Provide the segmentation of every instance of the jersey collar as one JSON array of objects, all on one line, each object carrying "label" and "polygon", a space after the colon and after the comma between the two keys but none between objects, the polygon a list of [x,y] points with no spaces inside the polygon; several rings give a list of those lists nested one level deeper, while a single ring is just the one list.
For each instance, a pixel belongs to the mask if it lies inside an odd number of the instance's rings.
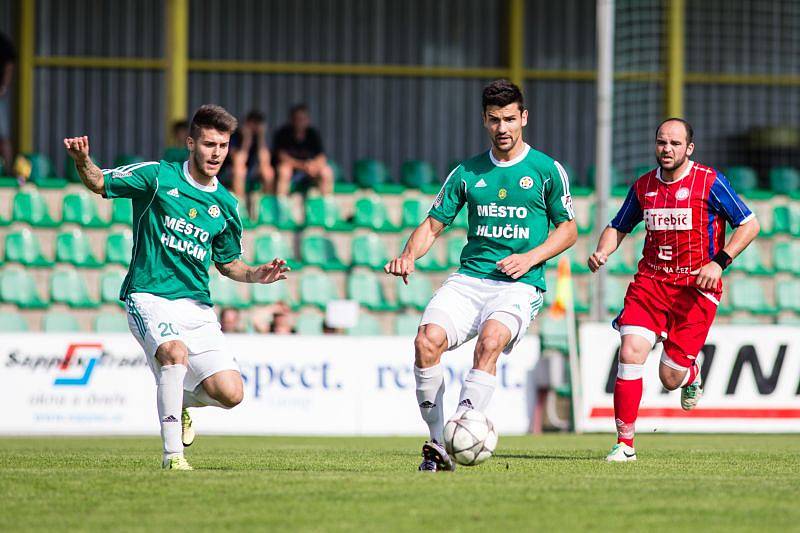
[{"label": "jersey collar", "polygon": [[514,165],[518,163],[524,159],[528,154],[530,150],[530,146],[526,143],[524,143],[524,148],[522,153],[516,157],[511,160],[507,161],[498,161],[494,156],[491,149],[489,151],[489,156],[491,161],[495,166],[500,167],[509,167]]},{"label": "jersey collar", "polygon": [[183,165],[183,173],[185,178],[189,184],[198,189],[207,192],[214,192],[217,190],[218,182],[216,176],[212,178],[210,185],[203,185],[197,182],[191,175],[189,171],[188,161],[185,161]]},{"label": "jersey collar", "polygon": [[665,181],[661,178],[661,167],[658,167],[656,173],[656,178],[663,183],[669,185],[680,181],[689,175],[689,174],[693,168],[694,163],[690,160],[688,165],[684,173],[680,177],[675,180],[669,182]]}]

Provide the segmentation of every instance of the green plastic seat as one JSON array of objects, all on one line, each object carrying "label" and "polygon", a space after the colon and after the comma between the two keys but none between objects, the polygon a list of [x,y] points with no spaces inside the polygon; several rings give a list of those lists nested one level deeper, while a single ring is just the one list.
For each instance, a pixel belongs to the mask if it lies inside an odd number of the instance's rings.
[{"label": "green plastic seat", "polygon": [[351,225],[343,220],[339,207],[334,197],[328,196],[308,197],[305,202],[305,225],[308,227],[319,227],[334,231],[345,231],[351,229]]},{"label": "green plastic seat", "polygon": [[279,302],[283,302],[290,306],[294,306],[294,302],[291,297],[288,284],[285,282],[277,282],[268,284],[254,284],[252,287],[252,300],[253,304],[266,305]]},{"label": "green plastic seat", "polygon": [[73,308],[93,308],[100,305],[90,297],[89,291],[84,277],[77,271],[73,269],[66,269],[62,268],[54,271],[50,278],[50,299],[52,303],[61,303]]},{"label": "green plastic seat", "polygon": [[627,283],[618,278],[612,277],[607,277],[604,297],[606,309],[611,313],[616,314],[622,309],[625,295],[627,290]]},{"label": "green plastic seat", "polygon": [[394,334],[400,336],[406,336],[411,337],[416,336],[422,316],[420,313],[414,312],[405,312],[400,314],[396,315],[394,323]]},{"label": "green plastic seat", "polygon": [[[579,235],[589,235],[594,231],[596,214],[596,207],[593,202],[589,207],[588,212],[585,217],[578,220],[577,224],[577,228]],[[609,215],[612,216],[616,213],[611,213],[609,209]]]},{"label": "green plastic seat", "polygon": [[190,155],[188,148],[184,146],[178,147],[169,147],[164,150],[162,157],[163,161],[181,163],[188,160]]},{"label": "green plastic seat", "polygon": [[125,314],[119,313],[100,313],[94,318],[93,331],[100,333],[128,333],[130,330],[127,317]]},{"label": "green plastic seat", "polygon": [[[590,272],[587,262],[588,256],[584,257],[586,255],[581,249],[577,249],[573,246],[564,251],[561,255],[564,255],[570,259],[570,267],[573,274],[584,274]],[[557,256],[553,262],[555,266],[560,256]]]},{"label": "green plastic seat", "polygon": [[800,313],[800,279],[794,279],[790,280],[777,281],[775,289],[777,307],[779,311],[791,311],[796,313]]},{"label": "green plastic seat", "polygon": [[112,200],[110,224],[119,224],[131,226],[133,221],[133,217],[132,200],[125,198],[120,198]]},{"label": "green plastic seat", "polygon": [[96,258],[92,250],[91,241],[88,236],[81,230],[76,228],[71,231],[62,233],[57,236],[55,260],[59,263],[67,263],[77,267],[88,268],[95,268],[104,264]]},{"label": "green plastic seat", "polygon": [[148,161],[142,157],[138,155],[132,154],[119,154],[114,161],[114,168],[118,168],[124,166],[131,165]]},{"label": "green plastic seat", "polygon": [[747,166],[733,166],[726,169],[725,175],[736,192],[745,195],[749,192],[757,190],[758,180],[755,170]]},{"label": "green plastic seat", "polygon": [[346,266],[340,259],[332,241],[327,236],[316,234],[312,234],[303,236],[300,247],[301,255],[304,265],[314,266],[324,270],[337,271],[346,270]]},{"label": "green plastic seat", "polygon": [[759,315],[766,315],[775,313],[775,308],[768,304],[766,298],[763,287],[759,281],[754,279],[744,278],[746,279],[738,279],[729,284],[730,302],[733,310],[744,311]]},{"label": "green plastic seat", "polygon": [[[608,261],[606,267],[611,274],[618,275],[625,275],[634,274],[637,270],[637,263],[636,259],[630,259],[630,257],[626,255],[624,249],[620,248],[608,258]],[[588,272],[588,267],[585,262],[588,257],[588,253],[582,264],[580,272]]]},{"label": "green plastic seat", "polygon": [[14,222],[26,223],[35,227],[55,227],[59,225],[52,219],[46,202],[43,196],[35,188],[30,190],[21,190],[15,196],[13,201],[12,218]]},{"label": "green plastic seat", "polygon": [[326,275],[319,273],[308,273],[301,277],[299,289],[300,293],[300,303],[303,305],[312,305],[324,309],[329,302],[338,298],[334,286]]},{"label": "green plastic seat", "polygon": [[774,234],[786,234],[794,236],[800,236],[800,206],[795,203],[787,205],[782,205],[776,206],[773,210],[773,225],[772,230]]},{"label": "green plastic seat", "polygon": [[557,319],[546,315],[540,315],[536,321],[539,325],[539,331],[541,339],[541,343],[542,349],[548,349],[557,350],[563,353],[569,353],[568,342],[567,320],[564,318]]},{"label": "green plastic seat", "polygon": [[4,302],[14,304],[23,309],[42,309],[48,307],[48,303],[40,297],[37,285],[33,277],[27,272],[18,267],[6,267],[0,274],[0,299]]},{"label": "green plastic seat", "polygon": [[123,231],[109,234],[106,241],[105,252],[105,260],[106,264],[117,264],[127,266],[131,264],[133,241],[133,234],[128,228]]},{"label": "green plastic seat", "polygon": [[26,153],[22,155],[30,162],[31,170],[28,180],[35,183],[44,180],[51,180],[58,177],[50,159],[45,155],[41,153]]},{"label": "green plastic seat", "polygon": [[427,305],[433,294],[433,289],[429,277],[415,273],[408,277],[408,285],[406,286],[401,278],[397,277],[397,303],[399,307],[406,309],[415,309],[422,311]]},{"label": "green plastic seat", "polygon": [[99,217],[97,204],[87,191],[80,192],[66,195],[63,200],[62,207],[62,223],[73,223],[84,227],[95,228],[103,228],[108,226],[108,223]]},{"label": "green plastic seat", "polygon": [[431,164],[425,161],[417,160],[407,160],[401,166],[401,183],[407,188],[428,191],[437,190],[442,186],[438,181],[436,172]]},{"label": "green plastic seat", "polygon": [[421,257],[416,259],[415,264],[415,268],[421,271],[438,272],[444,271],[449,269],[448,265],[444,264],[439,257],[441,250],[435,244],[426,254]]},{"label": "green plastic seat", "polygon": [[460,259],[461,253],[467,242],[466,238],[462,237],[452,237],[447,241],[446,250],[446,262],[449,267],[456,267],[460,266]]},{"label": "green plastic seat", "polygon": [[348,298],[356,301],[361,305],[372,311],[391,311],[396,309],[396,305],[388,301],[381,284],[374,272],[366,271],[355,271],[348,277],[347,284],[347,290]]},{"label": "green plastic seat", "polygon": [[743,250],[736,258],[731,265],[731,270],[759,276],[765,276],[774,274],[774,269],[765,266],[761,255],[761,251],[757,243],[753,243]]},{"label": "green plastic seat", "polygon": [[259,224],[267,225],[275,227],[279,229],[292,230],[296,229],[298,226],[293,214],[289,197],[278,197],[266,195],[261,198],[259,205],[259,211],[258,220]]},{"label": "green plastic seat", "polygon": [[364,196],[355,202],[353,224],[357,227],[366,228],[382,232],[394,232],[399,231],[399,227],[391,221],[387,207],[380,197],[376,196]]},{"label": "green plastic seat", "polygon": [[347,329],[347,335],[352,336],[379,336],[383,335],[382,328],[378,319],[371,315],[361,312],[359,315],[358,322],[354,327]]},{"label": "green plastic seat", "polygon": [[254,243],[255,250],[254,261],[258,264],[270,263],[273,259],[277,258],[284,259],[290,268],[298,268],[302,266],[295,256],[292,244],[284,235],[278,232],[271,232],[258,236]]},{"label": "green plastic seat", "polygon": [[427,216],[427,212],[430,206],[430,202],[420,198],[408,198],[403,201],[401,213],[401,226],[405,228],[416,228]]},{"label": "green plastic seat", "polygon": [[239,216],[243,229],[252,229],[258,226],[257,221],[253,220],[251,217],[245,202],[238,202],[237,209]]},{"label": "green plastic seat", "polygon": [[0,332],[4,333],[25,332],[29,330],[28,322],[26,320],[23,315],[13,312],[0,313]]},{"label": "green plastic seat", "polygon": [[215,274],[210,276],[209,283],[209,288],[212,300],[216,306],[224,307],[246,308],[250,303],[240,294],[239,289],[241,284],[224,276]]},{"label": "green plastic seat", "polygon": [[68,313],[51,311],[45,314],[42,319],[42,328],[45,333],[72,333],[80,331],[80,326],[76,317]]},{"label": "green plastic seat", "polygon": [[328,159],[327,162],[332,170],[334,178],[334,193],[339,194],[352,194],[358,190],[357,184],[351,182],[349,178],[345,174],[341,166],[335,160]]},{"label": "green plastic seat", "polygon": [[[66,181],[70,183],[82,183],[82,181],[79,174],[74,161],[71,157],[65,158],[63,175]],[[92,161],[97,165],[97,161],[92,157]]]},{"label": "green plastic seat", "polygon": [[800,189],[800,172],[797,168],[784,166],[782,167],[775,167],[770,170],[768,175],[771,189],[774,193],[787,195],[796,194]]},{"label": "green plastic seat", "polygon": [[358,235],[353,238],[351,242],[351,250],[352,266],[361,266],[379,270],[385,266],[389,259],[387,250],[384,242],[378,235],[370,233]]},{"label": "green plastic seat", "polygon": [[45,258],[42,250],[40,241],[38,236],[28,228],[24,228],[17,232],[7,234],[5,240],[5,262],[12,263],[19,263],[28,267],[51,267],[54,263]]},{"label": "green plastic seat", "polygon": [[790,242],[781,242],[773,244],[773,263],[776,271],[790,273],[800,277],[800,242],[796,241]]},{"label": "green plastic seat", "polygon": [[465,207],[459,210],[459,211],[453,221],[448,228],[451,228],[467,230],[469,225],[468,218],[468,211]]},{"label": "green plastic seat", "polygon": [[323,316],[317,312],[304,311],[296,317],[295,324],[296,333],[300,335],[321,335],[323,332]]},{"label": "green plastic seat", "polygon": [[113,304],[124,307],[124,303],[119,299],[120,290],[125,278],[125,272],[120,270],[109,270],[102,273],[99,280],[100,288],[100,302],[106,304]]},{"label": "green plastic seat", "polygon": [[362,188],[371,189],[379,193],[383,193],[394,194],[402,192],[404,189],[402,185],[393,182],[386,166],[383,162],[372,159],[362,159],[355,162],[353,170],[354,180],[355,184]]}]

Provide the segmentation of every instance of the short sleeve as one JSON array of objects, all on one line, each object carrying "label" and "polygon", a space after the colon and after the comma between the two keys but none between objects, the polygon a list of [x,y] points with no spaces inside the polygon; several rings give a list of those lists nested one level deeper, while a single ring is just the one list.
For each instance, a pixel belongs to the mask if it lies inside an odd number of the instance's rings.
[{"label": "short sleeve", "polygon": [[157,179],[160,169],[160,163],[156,161],[152,161],[127,165],[115,168],[102,170],[104,178],[105,197],[109,199],[116,198],[135,198],[152,194],[156,187]]},{"label": "short sleeve", "polygon": [[569,186],[569,178],[566,171],[560,163],[554,160],[552,169],[549,176],[544,185],[545,191],[546,206],[548,217],[556,226],[563,222],[573,220],[575,217]]},{"label": "short sleeve", "polygon": [[242,239],[242,224],[237,210],[235,208],[233,213],[225,222],[225,226],[221,232],[212,239],[212,259],[215,263],[226,264],[238,259],[242,254],[241,237]]},{"label": "short sleeve", "polygon": [[630,233],[643,219],[643,212],[636,191],[635,186],[632,185],[622,206],[614,218],[609,225],[613,228],[623,233]]},{"label": "short sleeve", "polygon": [[429,210],[428,215],[446,225],[451,224],[466,201],[465,188],[462,184],[461,171],[461,164],[451,171]]},{"label": "short sleeve", "polygon": [[755,217],[753,213],[737,194],[727,179],[722,173],[717,171],[717,175],[715,180],[710,189],[709,198],[710,210],[722,216],[729,221],[730,225],[735,228]]}]

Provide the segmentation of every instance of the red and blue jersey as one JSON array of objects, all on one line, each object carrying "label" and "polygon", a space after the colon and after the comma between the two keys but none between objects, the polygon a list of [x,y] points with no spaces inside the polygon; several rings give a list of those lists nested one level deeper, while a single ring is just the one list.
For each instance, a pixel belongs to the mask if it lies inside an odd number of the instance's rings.
[{"label": "red and blue jersey", "polygon": [[[668,183],[661,179],[660,168],[652,170],[638,178],[632,186],[622,207],[609,225],[622,233],[630,233],[639,222],[644,221],[647,232],[642,257],[639,263],[637,275],[681,286],[695,285],[695,277],[692,273],[708,263],[725,244],[725,222],[735,228],[754,217],[753,213],[737,194],[725,176],[716,169],[692,162],[684,175]],[[716,293],[723,291],[721,281]]]}]

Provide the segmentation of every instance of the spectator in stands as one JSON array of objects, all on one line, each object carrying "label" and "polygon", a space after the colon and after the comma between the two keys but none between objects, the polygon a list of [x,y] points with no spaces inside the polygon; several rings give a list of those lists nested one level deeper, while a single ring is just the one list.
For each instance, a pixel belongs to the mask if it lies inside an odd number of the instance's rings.
[{"label": "spectator in stands", "polygon": [[189,123],[185,120],[174,121],[171,129],[172,137],[169,147],[164,152],[163,159],[167,161],[181,163],[189,159],[189,151],[187,147],[187,139],[189,135]]},{"label": "spectator in stands", "polygon": [[13,44],[8,37],[0,33],[0,166],[5,170],[5,174],[10,174],[11,170],[13,153],[11,142],[10,106],[9,101],[9,93],[11,86],[16,59],[16,52]]},{"label": "spectator in stands", "polygon": [[333,193],[333,171],[327,161],[319,132],[314,128],[310,126],[310,116],[306,104],[299,104],[292,107],[290,111],[289,122],[276,132],[273,145],[277,175],[276,194],[285,196],[289,194],[292,183],[297,182],[300,186],[314,185],[318,186],[322,194],[327,195]]},{"label": "spectator in stands", "polygon": [[261,308],[253,314],[252,321],[254,330],[259,333],[269,333],[279,335],[286,335],[296,333],[294,326],[294,319],[291,309],[285,302],[280,301],[273,304]]},{"label": "spectator in stands", "polygon": [[239,310],[231,307],[225,307],[220,312],[220,322],[222,333],[240,333],[244,330],[241,325],[241,318]]},{"label": "spectator in stands", "polygon": [[258,183],[264,193],[272,193],[274,188],[274,170],[271,164],[271,157],[266,138],[267,126],[264,114],[256,110],[251,110],[246,116],[244,123],[241,128],[231,139],[230,159],[231,171],[230,185],[232,192],[240,198],[245,198],[247,191],[252,183]]}]

